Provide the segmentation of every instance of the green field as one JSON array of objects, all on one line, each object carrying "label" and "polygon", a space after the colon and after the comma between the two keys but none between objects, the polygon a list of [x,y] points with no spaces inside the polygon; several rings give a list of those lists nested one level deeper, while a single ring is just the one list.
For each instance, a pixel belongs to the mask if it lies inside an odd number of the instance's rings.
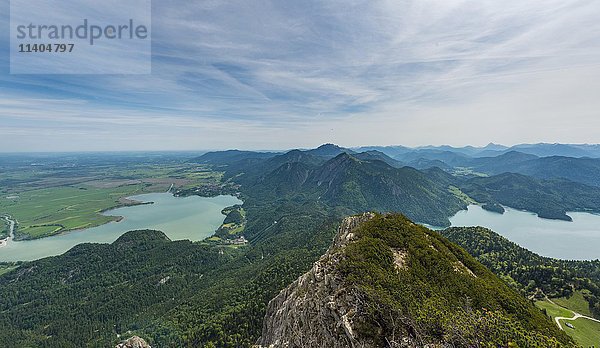
[{"label": "green field", "polygon": [[486,177],[490,175],[483,173],[475,171],[471,168],[461,167],[455,167],[453,170],[453,174],[459,176],[475,176]]},{"label": "green field", "polygon": [[[571,321],[562,320],[560,321],[566,333],[575,339],[577,343],[578,343],[584,347],[600,347],[600,323],[596,322],[583,318],[578,318],[577,320]],[[570,323],[574,326],[574,329],[565,326],[566,321]]]},{"label": "green field", "polygon": [[537,301],[535,304],[538,308],[547,310],[546,311],[547,315],[553,318],[558,317],[571,317],[574,315],[573,312],[569,310],[554,304],[547,301]]},{"label": "green field", "polygon": [[151,191],[146,189],[143,185],[129,185],[121,187],[107,189],[81,185],[74,187],[56,187],[23,192],[16,198],[8,199],[4,197],[0,198],[0,212],[8,214],[17,221],[16,235],[20,238],[38,238],[66,231],[96,226],[112,221],[116,218],[99,214],[104,210],[123,205],[119,200],[123,197]]},{"label": "green field", "polygon": [[216,232],[213,240],[221,241],[222,240],[234,239],[242,235],[245,229],[246,225],[246,211],[242,208],[237,206],[225,208],[222,212],[226,217],[223,223]]},{"label": "green field", "polygon": [[575,291],[571,297],[567,298],[563,297],[564,298],[556,298],[552,301],[561,306],[572,310],[583,315],[592,317],[593,316],[590,310],[588,301],[584,297],[584,293],[580,291]]},{"label": "green field", "polygon": [[[600,323],[595,322],[584,318],[580,318],[573,321],[569,320],[560,320],[561,324],[566,333],[574,339],[580,345],[584,347],[600,347]],[[547,301],[538,301],[534,304],[541,309],[545,309],[547,314],[554,320],[555,317],[573,317],[574,315],[573,311],[565,308]],[[556,303],[560,302],[566,304],[571,304],[578,308],[581,307],[581,300],[585,300],[580,292],[580,298],[574,295],[569,299],[552,299]],[[566,322],[570,323],[574,326],[574,330],[564,325]],[[585,313],[577,312],[583,315],[587,315]]]},{"label": "green field", "polygon": [[477,202],[460,190],[458,187],[454,186],[450,186],[449,189],[449,191],[457,197],[466,203],[471,204],[476,204]]}]

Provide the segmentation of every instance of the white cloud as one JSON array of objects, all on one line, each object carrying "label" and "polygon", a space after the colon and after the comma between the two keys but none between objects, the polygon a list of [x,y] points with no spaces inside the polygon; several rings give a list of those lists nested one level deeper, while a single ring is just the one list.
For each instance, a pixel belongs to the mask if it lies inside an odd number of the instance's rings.
[{"label": "white cloud", "polygon": [[[593,0],[468,1],[464,0],[376,1],[204,1],[192,3],[174,0],[154,2],[153,45],[153,76],[46,77],[0,76],[0,89],[6,97],[0,101],[0,118],[23,130],[42,120],[47,127],[76,126],[83,133],[88,128],[111,139],[111,144],[128,147],[117,139],[128,134],[139,139],[135,146],[193,148],[238,147],[273,148],[316,145],[329,140],[348,145],[375,143],[449,143],[458,145],[468,143],[543,141],[599,142],[592,130],[600,128],[598,87],[600,48],[600,2]],[[106,143],[81,142],[75,136],[58,144],[43,136],[36,139],[42,146],[103,147]],[[7,132],[5,146],[11,147],[17,136]],[[153,140],[155,134],[171,135]]]}]

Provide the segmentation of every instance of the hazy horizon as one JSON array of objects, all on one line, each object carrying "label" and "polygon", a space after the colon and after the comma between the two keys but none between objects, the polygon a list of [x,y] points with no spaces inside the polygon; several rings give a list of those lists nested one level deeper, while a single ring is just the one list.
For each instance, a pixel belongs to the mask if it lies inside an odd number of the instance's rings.
[{"label": "hazy horizon", "polygon": [[471,147],[477,149],[481,149],[490,145],[501,146],[510,149],[513,147],[523,145],[556,145],[579,146],[600,146],[600,143],[550,143],[546,142],[538,143],[520,143],[508,145],[503,144],[491,143],[483,145],[475,145],[467,144],[463,145],[435,144],[429,144],[413,146],[409,146],[401,144],[373,145],[352,145],[346,146],[341,144],[337,144],[329,142],[307,147],[297,146],[282,148],[248,148],[230,147],[218,148],[196,149],[186,149],[176,150],[164,149],[114,150],[84,150],[62,151],[0,151],[0,154],[66,154],[89,153],[167,153],[171,152],[176,153],[191,153],[236,150],[245,151],[268,152],[283,152],[297,149],[302,150],[307,150],[314,149],[323,145],[333,145],[349,149],[355,149],[373,147],[403,147],[413,149],[419,149],[431,147],[439,148],[448,146],[457,149],[467,148]]}]

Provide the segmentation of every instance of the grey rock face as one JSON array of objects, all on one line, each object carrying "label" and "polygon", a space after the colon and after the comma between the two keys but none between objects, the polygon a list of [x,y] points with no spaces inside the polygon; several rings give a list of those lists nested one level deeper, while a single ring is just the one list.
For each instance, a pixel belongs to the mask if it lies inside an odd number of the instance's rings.
[{"label": "grey rock face", "polygon": [[151,346],[143,339],[137,336],[134,336],[129,339],[117,345],[116,348],[151,348]]},{"label": "grey rock face", "polygon": [[375,214],[367,213],[362,215],[346,218],[340,226],[332,247],[328,251],[320,260],[316,262],[310,271],[303,275],[284,290],[269,303],[263,327],[262,335],[258,342],[259,347],[326,347],[330,348],[341,347],[369,347],[363,342],[359,342],[354,334],[353,319],[359,307],[359,295],[352,289],[342,287],[342,280],[336,273],[336,267],[342,256],[341,252],[344,246],[353,240],[354,236],[353,231],[358,225],[373,218]]}]

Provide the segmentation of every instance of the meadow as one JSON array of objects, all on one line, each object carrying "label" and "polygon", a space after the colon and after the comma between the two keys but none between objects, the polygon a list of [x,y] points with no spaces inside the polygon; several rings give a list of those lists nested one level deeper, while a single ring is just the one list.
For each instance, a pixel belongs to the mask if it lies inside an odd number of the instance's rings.
[{"label": "meadow", "polygon": [[574,328],[570,328],[565,326],[565,322],[567,321],[561,320],[565,332],[575,339],[577,343],[584,347],[600,347],[600,323],[596,322],[583,318],[579,318],[573,321],[568,321],[568,322],[572,324]]},{"label": "meadow", "polygon": [[142,184],[121,186],[114,188],[97,188],[83,184],[73,186],[57,187],[26,191],[11,199],[4,197],[0,200],[0,211],[8,213],[11,217],[17,221],[16,235],[17,239],[28,239],[39,238],[63,232],[97,226],[117,219],[117,217],[102,215],[102,211],[121,206],[133,204],[135,202],[123,201],[122,198],[132,195],[148,192],[152,192],[155,187],[151,186],[147,188]]},{"label": "meadow", "polygon": [[[573,310],[580,314],[590,316],[589,308],[581,292],[577,291],[570,298],[560,298],[552,299],[552,302],[546,301],[538,301],[535,303],[538,308],[546,310],[546,313],[554,320],[555,317],[565,317],[570,318],[574,316]],[[575,320],[560,320],[563,330],[570,336],[580,345],[584,347],[600,347],[600,323],[584,318],[579,318]],[[566,326],[566,322],[572,324],[573,328]]]},{"label": "meadow", "polygon": [[576,291],[569,297],[555,298],[551,300],[558,305],[576,312],[586,316],[594,316],[590,310],[588,301],[584,298],[584,294],[590,295],[589,291],[584,290],[582,291]]}]

